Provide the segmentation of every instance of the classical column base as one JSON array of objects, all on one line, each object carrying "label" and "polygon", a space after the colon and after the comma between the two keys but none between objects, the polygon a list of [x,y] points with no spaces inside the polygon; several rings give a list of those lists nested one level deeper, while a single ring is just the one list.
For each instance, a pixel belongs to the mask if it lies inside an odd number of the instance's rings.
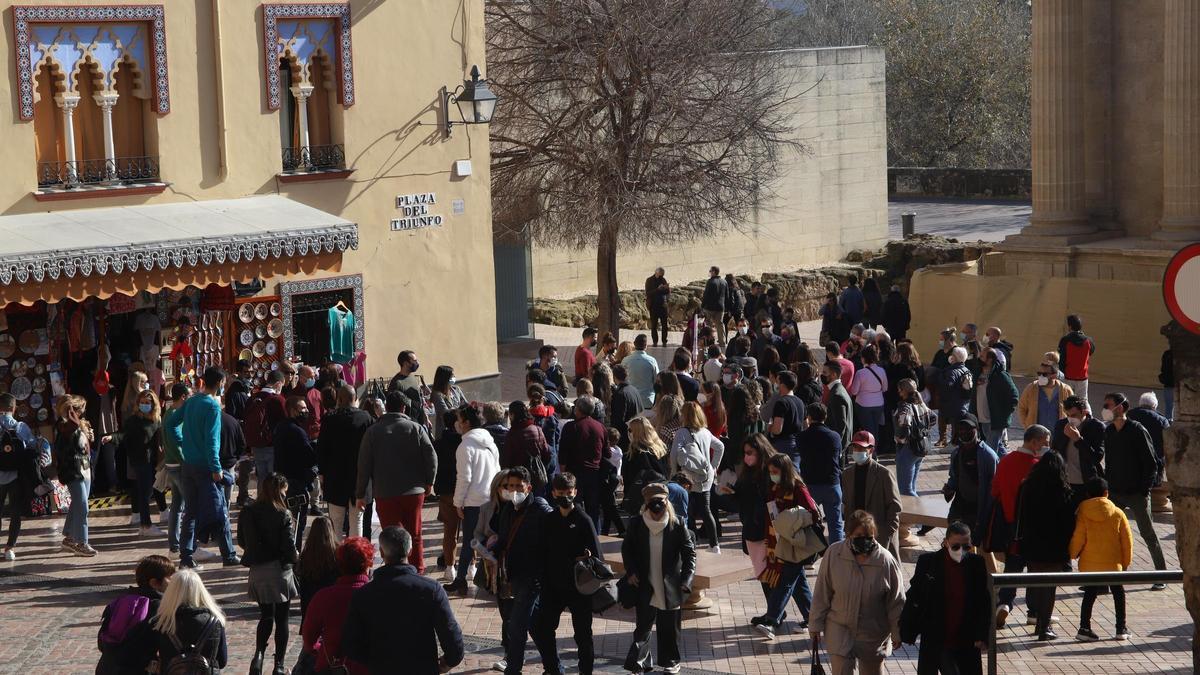
[{"label": "classical column base", "polygon": [[1164,481],[1164,484],[1151,490],[1150,496],[1151,500],[1151,511],[1156,514],[1163,513],[1173,513],[1173,506],[1170,499],[1170,493],[1168,485]]},{"label": "classical column base", "polygon": [[1002,250],[1007,247],[1062,248],[1125,236],[1122,230],[1100,230],[1092,227],[1074,232],[1062,232],[1049,228],[1045,228],[1032,224],[1019,233],[1006,237],[998,248]]},{"label": "classical column base", "polygon": [[1160,229],[1152,234],[1151,238],[1158,241],[1177,242],[1189,242],[1200,241],[1200,219],[1193,218],[1181,219],[1170,219],[1164,218],[1160,224]]}]

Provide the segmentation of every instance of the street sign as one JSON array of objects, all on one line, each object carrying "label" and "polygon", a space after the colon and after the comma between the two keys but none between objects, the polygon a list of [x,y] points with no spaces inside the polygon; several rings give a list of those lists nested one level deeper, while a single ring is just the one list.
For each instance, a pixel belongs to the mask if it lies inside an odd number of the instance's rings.
[{"label": "street sign", "polygon": [[1200,243],[1194,243],[1183,248],[1171,259],[1165,271],[1163,283],[1163,294],[1165,303],[1172,317],[1184,328],[1194,333],[1200,334]]}]

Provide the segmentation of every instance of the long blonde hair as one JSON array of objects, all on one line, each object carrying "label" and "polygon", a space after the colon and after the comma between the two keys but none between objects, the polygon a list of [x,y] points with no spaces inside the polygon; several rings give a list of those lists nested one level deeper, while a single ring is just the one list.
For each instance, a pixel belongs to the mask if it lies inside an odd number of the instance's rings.
[{"label": "long blonde hair", "polygon": [[[139,391],[135,398],[135,407],[133,415],[147,419],[155,423],[159,423],[161,415],[161,406],[158,397],[150,390]],[[140,401],[145,398],[149,398],[151,405],[151,412],[147,414],[142,412],[140,408]]]},{"label": "long blonde hair", "polygon": [[623,341],[618,344],[614,357],[614,363],[621,363],[624,359],[635,351],[635,348],[633,342],[627,341]]},{"label": "long blonde hair", "polygon": [[628,424],[628,431],[630,439],[630,446],[626,457],[632,457],[638,452],[648,452],[656,458],[661,459],[667,455],[667,450],[657,431],[648,419],[643,416],[639,416],[630,420]]},{"label": "long blonde hair", "polygon": [[61,421],[72,423],[78,427],[89,444],[95,440],[91,425],[85,417],[86,409],[86,400],[81,396],[69,394],[58,398],[55,407],[56,418]]},{"label": "long blonde hair", "polygon": [[680,417],[683,401],[682,397],[671,394],[658,396],[653,408],[654,418],[654,426],[660,430],[668,429],[672,431],[681,424]]},{"label": "long blonde hair", "polygon": [[123,422],[137,412],[137,399],[139,395],[143,390],[142,386],[149,384],[149,378],[145,371],[133,368],[128,373],[128,377],[122,401],[121,420]]},{"label": "long blonde hair", "polygon": [[706,416],[701,406],[695,402],[689,401],[684,404],[681,412],[682,426],[686,428],[694,434],[707,426],[707,421]]},{"label": "long blonde hair", "polygon": [[156,614],[152,621],[152,626],[163,635],[178,637],[176,631],[176,612],[180,607],[202,608],[207,610],[220,625],[225,626],[226,618],[196,572],[190,569],[181,569],[170,578]]}]

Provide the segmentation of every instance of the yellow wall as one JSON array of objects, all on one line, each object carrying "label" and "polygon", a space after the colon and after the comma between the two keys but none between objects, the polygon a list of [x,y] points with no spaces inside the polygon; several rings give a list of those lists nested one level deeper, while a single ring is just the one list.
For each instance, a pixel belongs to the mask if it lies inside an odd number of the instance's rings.
[{"label": "yellow wall", "polygon": [[[391,375],[399,349],[418,349],[427,364],[452,363],[461,378],[496,373],[494,289],[490,219],[489,156],[486,128],[459,126],[448,140],[437,125],[441,118],[439,88],[459,84],[474,63],[486,73],[483,42],[483,0],[352,0],[352,31],[356,101],[352,108],[335,107],[333,128],[341,128],[350,178],[323,182],[281,184],[275,178],[280,169],[279,112],[266,109],[262,12],[258,3],[241,0],[207,0],[195,3],[165,2],[171,111],[165,117],[147,112],[146,123],[156,137],[162,177],[171,186],[161,195],[112,197],[62,202],[36,202],[30,194],[37,186],[33,123],[18,120],[11,9],[4,14],[5,49],[0,50],[0,71],[7,77],[11,114],[0,128],[0,153],[7,171],[0,185],[0,212],[6,214],[228,198],[275,192],[359,224],[360,249],[346,253],[341,274],[364,274],[367,363],[372,376]],[[397,194],[436,192],[444,226],[405,233],[390,232]],[[219,9],[221,73],[215,67],[214,3]],[[454,160],[471,159],[474,175],[461,179],[452,173]],[[451,205],[454,199],[465,200],[465,214],[452,216]],[[225,167],[221,165],[221,142],[227,149]],[[223,110],[218,101],[218,80],[223,91]],[[79,4],[73,0],[41,4]],[[277,278],[267,283],[273,294]]]},{"label": "yellow wall", "polygon": [[1057,349],[1059,339],[1066,333],[1065,316],[1078,313],[1084,321],[1084,331],[1096,341],[1096,351],[1090,366],[1090,381],[1101,383],[1115,383],[1158,389],[1159,357],[1168,344],[1158,331],[1169,319],[1158,283],[1061,277],[1013,276],[980,277],[977,263],[928,267],[913,274],[909,295],[913,316],[909,333],[928,362],[941,329],[974,321],[982,329],[995,324],[1014,345],[1014,372],[1026,375],[1033,373],[1043,353]]}]

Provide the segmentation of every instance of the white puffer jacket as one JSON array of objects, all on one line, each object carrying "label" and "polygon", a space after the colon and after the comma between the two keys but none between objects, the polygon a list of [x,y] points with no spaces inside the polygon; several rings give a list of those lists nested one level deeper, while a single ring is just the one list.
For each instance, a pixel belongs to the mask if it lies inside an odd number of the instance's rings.
[{"label": "white puffer jacket", "polygon": [[470,431],[464,435],[456,453],[457,478],[453,502],[455,506],[460,508],[481,506],[489,500],[491,483],[500,469],[498,449],[491,435],[486,429],[478,428]]}]

